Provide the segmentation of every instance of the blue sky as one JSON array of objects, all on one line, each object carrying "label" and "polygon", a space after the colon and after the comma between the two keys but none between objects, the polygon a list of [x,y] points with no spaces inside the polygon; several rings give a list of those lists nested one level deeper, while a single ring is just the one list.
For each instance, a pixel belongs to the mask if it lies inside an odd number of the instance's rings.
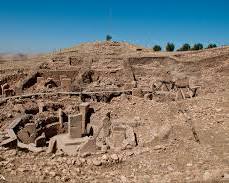
[{"label": "blue sky", "polygon": [[211,42],[221,45],[229,45],[229,0],[167,0],[114,0],[0,0],[0,52],[46,52],[61,48],[70,47],[82,42],[101,40],[105,39],[106,34],[112,34],[113,40],[120,41],[127,41],[131,43],[152,47],[155,43],[163,46],[168,42],[174,42],[177,47],[186,42],[192,44],[198,42],[204,43],[205,45]]}]

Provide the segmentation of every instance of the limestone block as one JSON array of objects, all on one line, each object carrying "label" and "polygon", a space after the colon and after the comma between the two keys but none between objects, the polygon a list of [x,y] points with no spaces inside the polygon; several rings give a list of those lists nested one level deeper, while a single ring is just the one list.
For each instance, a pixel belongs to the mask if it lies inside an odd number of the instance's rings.
[{"label": "limestone block", "polygon": [[92,138],[90,139],[86,142],[83,144],[82,145],[80,149],[80,154],[87,153],[95,153],[97,150],[96,142],[96,138]]},{"label": "limestone block", "polygon": [[82,134],[85,134],[86,130],[86,126],[88,122],[87,115],[88,109],[89,111],[90,103],[86,102],[83,102],[85,103],[81,103],[79,106],[79,109],[82,116]]},{"label": "limestone block", "polygon": [[70,116],[69,117],[69,125],[68,130],[70,137],[75,138],[81,138],[82,136],[82,114],[76,114],[78,115]]},{"label": "limestone block", "polygon": [[63,127],[64,120],[63,119],[63,112],[61,108],[58,110],[59,121],[60,125],[60,127]]},{"label": "limestone block", "polygon": [[45,135],[47,138],[48,139],[58,134],[60,127],[60,126],[59,122],[55,123],[54,123],[46,125],[44,132],[45,132]]},{"label": "limestone block", "polygon": [[17,134],[18,137],[21,142],[25,144],[33,143],[34,142],[36,137],[35,138],[35,134],[29,134],[27,130],[25,129],[21,129]]},{"label": "limestone block", "polygon": [[30,134],[36,133],[36,125],[33,123],[27,123],[26,125],[25,123],[25,128],[23,128],[29,132],[27,133],[31,133]]},{"label": "limestone block", "polygon": [[113,130],[112,134],[112,138],[113,144],[115,148],[118,147],[122,147],[123,142],[125,139],[125,129],[121,129],[123,130]]},{"label": "limestone block", "polygon": [[88,141],[88,137],[76,138],[72,138],[67,134],[61,134],[56,136],[55,136],[51,138],[49,142],[49,146],[47,150],[47,153],[53,153],[57,151],[55,150],[61,151],[68,155],[73,156],[77,155],[77,154],[79,150],[81,145],[86,142]]},{"label": "limestone block", "polygon": [[82,136],[81,131],[81,127],[80,129],[81,126],[78,127],[73,127],[69,128],[69,133],[71,138],[81,138]]}]

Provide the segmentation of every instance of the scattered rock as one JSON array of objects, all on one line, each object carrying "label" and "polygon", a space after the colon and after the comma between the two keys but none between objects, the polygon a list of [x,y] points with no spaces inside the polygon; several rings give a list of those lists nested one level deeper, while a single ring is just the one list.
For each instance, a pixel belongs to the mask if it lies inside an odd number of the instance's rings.
[{"label": "scattered rock", "polygon": [[20,167],[17,169],[19,172],[26,172],[28,170],[26,168]]},{"label": "scattered rock", "polygon": [[119,158],[117,154],[112,154],[111,157],[112,160],[117,161],[119,160]]},{"label": "scattered rock", "polygon": [[93,159],[92,161],[93,165],[97,166],[101,166],[102,164],[102,162],[101,161],[97,159]]},{"label": "scattered rock", "polygon": [[122,175],[120,178],[122,183],[124,183],[128,182],[128,179],[124,176]]},{"label": "scattered rock", "polygon": [[144,95],[144,100],[152,100],[152,94],[148,93]]},{"label": "scattered rock", "polygon": [[105,153],[102,157],[102,160],[108,161],[109,159],[109,158]]},{"label": "scattered rock", "polygon": [[53,177],[57,176],[56,175],[56,172],[52,171],[50,171],[49,174],[50,175]]},{"label": "scattered rock", "polygon": [[152,149],[157,150],[161,150],[166,149],[166,147],[162,145],[157,145]]},{"label": "scattered rock", "polygon": [[133,153],[135,152],[129,151],[125,154],[128,156],[131,156],[135,154]]},{"label": "scattered rock", "polygon": [[91,155],[91,153],[90,152],[86,152],[79,155],[83,158],[85,158]]}]

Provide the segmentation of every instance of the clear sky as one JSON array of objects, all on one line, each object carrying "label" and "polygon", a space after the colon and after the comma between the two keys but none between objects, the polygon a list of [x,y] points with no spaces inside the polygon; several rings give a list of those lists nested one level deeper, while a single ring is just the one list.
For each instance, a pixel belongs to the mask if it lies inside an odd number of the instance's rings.
[{"label": "clear sky", "polygon": [[167,42],[174,42],[177,47],[186,42],[192,44],[198,42],[205,44],[212,42],[221,45],[229,45],[229,0],[0,0],[0,52],[45,52],[60,48],[70,47],[82,42],[104,40],[107,34],[112,35],[114,41],[125,41],[146,46],[151,47],[155,44],[159,44],[164,47]]}]

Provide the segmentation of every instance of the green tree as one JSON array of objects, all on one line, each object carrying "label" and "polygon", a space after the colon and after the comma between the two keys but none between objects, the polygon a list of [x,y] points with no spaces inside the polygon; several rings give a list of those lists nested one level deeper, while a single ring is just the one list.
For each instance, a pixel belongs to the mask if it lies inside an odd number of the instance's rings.
[{"label": "green tree", "polygon": [[192,50],[199,50],[203,49],[203,44],[199,43],[195,44],[194,43],[194,47],[193,45]]},{"label": "green tree", "polygon": [[207,46],[208,50],[210,48],[216,48],[218,46],[216,44],[212,44],[212,43]]},{"label": "green tree", "polygon": [[159,45],[155,45],[153,48],[154,51],[161,51],[161,46]]},{"label": "green tree", "polygon": [[108,34],[106,37],[106,41],[111,41],[112,40],[112,36]]},{"label": "green tree", "polygon": [[166,51],[167,51],[171,52],[174,51],[175,47],[176,46],[172,43],[167,43],[166,47]]},{"label": "green tree", "polygon": [[181,48],[176,51],[189,51],[191,48],[189,44],[188,43],[184,43],[186,44],[183,44]]}]

